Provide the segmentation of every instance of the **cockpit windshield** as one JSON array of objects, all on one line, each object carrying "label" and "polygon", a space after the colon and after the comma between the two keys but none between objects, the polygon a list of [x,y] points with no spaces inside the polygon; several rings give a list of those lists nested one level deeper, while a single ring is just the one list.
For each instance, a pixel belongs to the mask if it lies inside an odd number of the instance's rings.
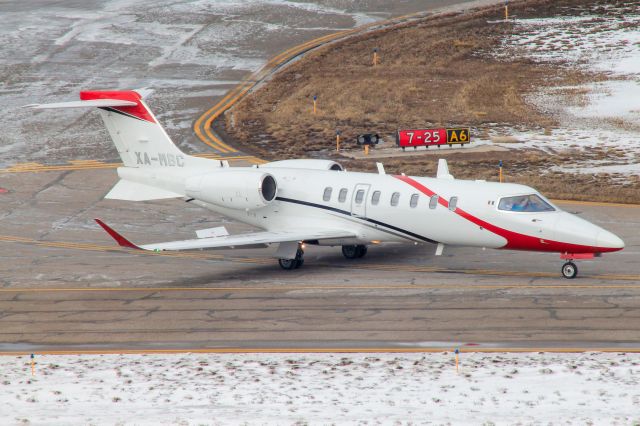
[{"label": "cockpit windshield", "polygon": [[498,206],[498,210],[518,212],[534,212],[555,211],[554,207],[548,203],[539,196],[535,194],[526,195],[507,197],[501,199]]}]

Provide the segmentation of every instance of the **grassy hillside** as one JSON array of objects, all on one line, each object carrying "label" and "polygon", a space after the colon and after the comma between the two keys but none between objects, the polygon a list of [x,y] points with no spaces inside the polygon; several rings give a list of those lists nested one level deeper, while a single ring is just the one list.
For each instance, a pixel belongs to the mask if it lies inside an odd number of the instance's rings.
[{"label": "grassy hillside", "polygon": [[[396,128],[463,125],[471,126],[474,136],[486,137],[488,129],[502,126],[517,129],[536,129],[541,132],[551,131],[557,124],[555,117],[526,102],[527,96],[545,86],[571,86],[599,78],[593,74],[558,63],[550,64],[525,59],[495,58],[493,53],[505,36],[516,30],[513,24],[501,21],[503,8],[497,7],[469,14],[424,19],[418,22],[366,34],[327,46],[304,57],[277,74],[272,80],[247,97],[224,116],[223,128],[242,147],[268,159],[316,156],[334,156],[335,130],[340,129],[346,147],[354,147],[355,134],[375,131],[393,144]],[[626,183],[606,192],[598,189],[616,183],[603,177],[577,176],[556,173],[541,179],[539,170],[565,161],[567,153],[551,156],[538,151],[504,153],[459,154],[450,160],[452,170],[458,177],[495,178],[497,159],[504,159],[510,179],[534,185],[553,197],[600,199],[625,202],[638,201],[640,185]],[[520,18],[570,14],[572,5],[586,3],[580,0],[532,1],[510,2],[510,12]],[[389,170],[423,175],[434,171],[436,158],[416,157],[384,161]],[[374,169],[373,161],[340,160],[353,169]],[[372,66],[372,51],[378,49],[378,66]],[[312,110],[313,95],[318,97],[316,115]]]}]

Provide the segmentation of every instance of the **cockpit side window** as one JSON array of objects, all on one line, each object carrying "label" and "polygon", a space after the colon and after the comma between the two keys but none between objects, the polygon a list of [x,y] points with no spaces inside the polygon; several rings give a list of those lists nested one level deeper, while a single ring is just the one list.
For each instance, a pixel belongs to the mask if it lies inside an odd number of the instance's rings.
[{"label": "cockpit side window", "polygon": [[548,203],[539,196],[535,194],[528,195],[505,197],[501,199],[498,205],[498,210],[518,212],[536,212],[555,211],[554,207]]}]

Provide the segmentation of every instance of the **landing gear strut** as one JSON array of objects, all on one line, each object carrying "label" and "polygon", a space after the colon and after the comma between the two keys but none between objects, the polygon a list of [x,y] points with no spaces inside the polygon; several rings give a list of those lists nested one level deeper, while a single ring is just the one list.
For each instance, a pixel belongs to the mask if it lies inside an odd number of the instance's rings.
[{"label": "landing gear strut", "polygon": [[294,259],[279,259],[278,261],[281,268],[287,270],[291,270],[296,269],[302,266],[304,262],[304,252],[301,247],[297,249],[296,255]]},{"label": "landing gear strut", "polygon": [[570,261],[565,263],[564,264],[561,270],[564,277],[568,279],[572,279],[576,277],[578,273],[578,269],[575,263],[574,263]]},{"label": "landing gear strut", "polygon": [[367,247],[364,245],[342,245],[342,252],[345,258],[352,259],[361,258],[366,255],[367,251]]}]

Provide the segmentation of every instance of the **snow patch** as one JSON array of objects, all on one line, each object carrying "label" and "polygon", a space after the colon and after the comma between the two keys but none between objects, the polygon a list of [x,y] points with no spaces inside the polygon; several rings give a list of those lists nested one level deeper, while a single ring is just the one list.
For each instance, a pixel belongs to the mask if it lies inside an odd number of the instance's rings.
[{"label": "snow patch", "polygon": [[444,352],[429,354],[225,354],[36,356],[35,376],[31,375],[30,359],[26,357],[0,357],[0,404],[5,422],[109,424],[125,423],[130,424],[243,424],[289,424],[297,422],[360,424],[365,421],[386,423],[401,422],[501,423],[632,424],[640,420],[640,355],[620,353],[551,354],[547,353],[513,354],[461,353],[458,373],[453,354]]},{"label": "snow patch", "polygon": [[[493,55],[498,58],[526,58],[545,63],[557,63],[568,66],[581,68],[588,72],[603,72],[609,76],[608,80],[572,87],[557,87],[543,90],[529,97],[528,101],[540,109],[557,117],[560,123],[560,128],[533,130],[499,129],[495,128],[488,131],[490,135],[508,134],[519,139],[525,143],[510,146],[514,149],[533,148],[551,152],[570,150],[575,152],[575,162],[553,170],[571,172],[638,174],[640,153],[640,30],[640,9],[628,6],[618,7],[607,5],[599,10],[579,9],[570,11],[578,16],[568,16],[534,19],[514,19],[515,31],[504,39],[501,46]],[[610,157],[607,165],[598,165],[593,155],[588,155],[581,161],[582,153],[593,154],[594,150],[615,154],[615,165]]]},{"label": "snow patch", "polygon": [[569,112],[577,117],[594,118],[601,118],[605,117],[612,118],[623,118],[632,121],[640,126],[640,80],[636,81],[622,80],[623,81],[615,80],[581,86],[583,88],[588,90],[586,105],[578,107],[570,107]]}]

